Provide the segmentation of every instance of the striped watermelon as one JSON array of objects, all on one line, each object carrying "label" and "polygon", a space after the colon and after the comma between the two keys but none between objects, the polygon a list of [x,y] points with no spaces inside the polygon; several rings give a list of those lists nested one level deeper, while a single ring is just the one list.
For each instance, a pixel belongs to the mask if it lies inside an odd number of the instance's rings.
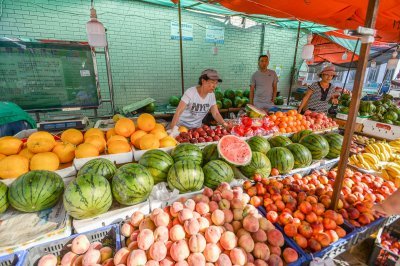
[{"label": "striped watermelon", "polygon": [[146,151],[143,155],[139,161],[139,163],[147,168],[152,176],[154,180],[154,184],[161,182],[166,182],[169,169],[174,163],[173,159],[169,154],[164,151],[157,149]]},{"label": "striped watermelon", "polygon": [[253,152],[260,152],[265,154],[269,151],[271,147],[270,144],[266,138],[259,136],[254,136],[247,140],[247,142]]},{"label": "striped watermelon", "polygon": [[221,138],[217,146],[220,157],[230,164],[234,166],[243,166],[249,164],[252,156],[251,149],[247,142],[243,140],[236,136],[230,135],[226,135]]},{"label": "striped watermelon", "polygon": [[252,152],[252,158],[250,164],[247,165],[240,168],[241,171],[245,176],[250,178],[254,176],[254,174],[259,174],[264,177],[268,177],[270,175],[271,169],[271,165],[270,161],[267,156],[263,153],[259,152]]},{"label": "striped watermelon", "polygon": [[70,182],[65,191],[63,200],[64,206],[69,215],[76,219],[84,219],[97,216],[108,211],[112,204],[112,196],[110,184],[106,178],[100,175],[88,173],[80,176]]},{"label": "striped watermelon", "polygon": [[193,144],[187,143],[182,143],[177,146],[172,150],[171,155],[175,163],[182,160],[190,160],[200,165],[202,165],[203,160],[202,156],[202,152],[200,148]]},{"label": "striped watermelon", "polygon": [[22,175],[11,184],[8,191],[8,199],[11,206],[18,210],[25,212],[35,212],[50,208],[57,204],[64,190],[64,183],[61,177],[54,172],[42,170],[34,170]]},{"label": "striped watermelon", "polygon": [[115,199],[120,203],[124,205],[133,205],[145,201],[149,196],[153,188],[154,182],[153,178],[147,168],[139,164],[130,163],[124,165],[118,169],[112,180],[112,192]]},{"label": "striped watermelon", "polygon": [[327,155],[326,154],[326,158],[331,159],[338,158],[340,155],[341,150],[343,143],[343,136],[337,133],[330,133],[323,136],[327,141],[329,145],[329,151]]},{"label": "striped watermelon", "polygon": [[91,160],[84,164],[80,170],[78,172],[77,176],[80,176],[88,173],[93,174],[100,175],[104,177],[108,180],[111,180],[115,173],[117,169],[117,168],[114,164],[114,163],[107,159],[103,158],[98,158]]},{"label": "striped watermelon", "polygon": [[301,144],[310,150],[311,153],[314,160],[319,160],[325,157],[329,152],[329,144],[328,142],[323,136],[315,134],[311,134],[307,136],[306,136],[300,140],[300,144]]},{"label": "striped watermelon", "polygon": [[204,163],[206,163],[213,160],[217,160],[219,157],[217,146],[217,144],[210,144],[206,146],[205,146],[202,151],[203,159]]},{"label": "striped watermelon", "polygon": [[300,142],[301,139],[306,136],[312,134],[312,130],[301,130],[301,131],[294,133],[292,137],[291,138],[292,142],[296,143]]},{"label": "striped watermelon", "polygon": [[310,165],[312,161],[312,155],[310,151],[304,146],[298,143],[294,143],[287,146],[285,147],[290,150],[294,158],[294,168],[301,168],[306,167]]},{"label": "striped watermelon", "polygon": [[271,147],[284,147],[290,144],[292,144],[292,142],[288,137],[284,136],[277,136],[269,139],[269,144],[270,142]]},{"label": "striped watermelon", "polygon": [[4,183],[0,182],[0,213],[1,213],[5,212],[8,207],[9,204],[7,196],[8,187]]},{"label": "striped watermelon", "polygon": [[283,147],[274,147],[267,153],[267,157],[269,158],[272,167],[278,169],[279,173],[284,174],[290,172],[294,167],[294,158],[291,152],[287,148]]},{"label": "striped watermelon", "polygon": [[203,167],[204,177],[204,186],[214,189],[219,186],[222,182],[226,182],[229,183],[233,180],[234,176],[233,170],[232,169],[228,164],[223,161],[219,160],[214,160],[209,162]]},{"label": "striped watermelon", "polygon": [[185,193],[193,191],[198,191],[203,187],[204,179],[204,174],[202,169],[199,164],[194,162],[190,160],[181,160],[177,162],[170,168],[167,179],[168,185],[171,190],[175,188],[181,192],[179,193]]}]

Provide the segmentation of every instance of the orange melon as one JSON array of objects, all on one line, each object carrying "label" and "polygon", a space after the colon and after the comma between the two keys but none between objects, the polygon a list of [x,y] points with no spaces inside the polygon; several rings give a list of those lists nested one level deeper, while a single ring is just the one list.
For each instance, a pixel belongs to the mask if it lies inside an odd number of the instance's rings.
[{"label": "orange melon", "polygon": [[124,141],[128,143],[128,139],[123,136],[119,135],[115,135],[113,136],[109,139],[108,139],[107,144],[108,146],[111,142],[116,141]]},{"label": "orange melon", "polygon": [[162,130],[166,131],[165,127],[161,124],[160,123],[156,123],[154,129],[153,130],[159,129],[157,130]]},{"label": "orange melon", "polygon": [[168,136],[164,137],[164,138],[160,140],[160,146],[161,148],[168,147],[175,147],[177,145],[177,141],[172,137],[171,136]]},{"label": "orange melon", "polygon": [[53,152],[54,153],[57,155],[60,161],[60,163],[67,163],[73,161],[73,160],[75,156],[75,152],[76,146],[71,143],[61,143],[63,144],[59,144],[54,147]]},{"label": "orange melon", "polygon": [[42,153],[38,153],[33,156],[30,161],[30,170],[43,170],[54,171],[58,169],[59,167],[60,161],[58,157],[55,153],[51,152],[44,152]]},{"label": "orange melon", "polygon": [[34,153],[31,152],[31,150],[30,152],[28,148],[23,148],[18,154],[22,156],[23,156],[29,160],[33,157]]},{"label": "orange melon", "polygon": [[150,114],[144,113],[140,115],[137,120],[137,124],[139,128],[140,129],[145,131],[148,132],[154,129],[154,128],[156,124],[155,118]]},{"label": "orange melon", "polygon": [[84,140],[86,140],[89,136],[96,135],[100,136],[100,137],[104,138],[104,132],[101,130],[97,128],[91,128],[85,132],[84,136]]},{"label": "orange melon", "polygon": [[39,131],[37,132],[36,132],[32,134],[28,137],[28,142],[29,140],[38,139],[48,139],[49,141],[54,140],[54,136],[48,132],[44,131]]},{"label": "orange melon", "polygon": [[138,130],[136,131],[132,134],[130,138],[131,142],[131,144],[133,144],[136,148],[140,148],[140,138],[147,134],[145,131],[141,130]]},{"label": "orange melon", "polygon": [[26,158],[20,155],[10,155],[0,160],[0,178],[5,179],[12,178],[16,178],[23,174],[28,172],[29,170],[29,160]]},{"label": "orange melon", "polygon": [[56,144],[56,142],[54,139],[44,138],[32,138],[34,139],[28,138],[27,144],[27,148],[28,148],[30,152],[35,153],[49,152],[53,149]]},{"label": "orange melon", "polygon": [[10,136],[0,137],[0,153],[6,155],[11,155],[18,154],[22,148],[23,147],[23,143],[20,139],[13,137]]},{"label": "orange melon", "polygon": [[179,126],[179,129],[178,129],[180,133],[187,132],[188,132],[188,129],[184,126]]},{"label": "orange melon", "polygon": [[149,133],[155,135],[158,140],[162,139],[168,136],[169,135],[165,132],[167,131],[156,129],[154,129]]},{"label": "orange melon", "polygon": [[107,146],[107,150],[108,154],[114,154],[130,152],[131,151],[131,147],[130,144],[126,141],[118,140],[114,140]]},{"label": "orange melon", "polygon": [[8,156],[5,155],[3,154],[0,154],[0,160]]},{"label": "orange melon", "polygon": [[89,143],[92,144],[98,148],[99,152],[100,153],[101,153],[105,150],[106,144],[106,143],[105,139],[97,135],[91,135],[85,139],[85,143]]},{"label": "orange melon", "polygon": [[113,136],[118,134],[115,132],[115,128],[112,128],[110,129],[106,132],[106,138],[107,140],[111,138]]},{"label": "orange melon", "polygon": [[63,142],[67,142],[72,144],[74,145],[78,145],[82,143],[84,139],[83,137],[83,133],[80,131],[76,129],[68,129],[61,134],[61,139]]},{"label": "orange melon", "polygon": [[134,123],[131,119],[127,118],[120,118],[115,125],[115,132],[119,135],[126,137],[130,137],[135,131],[135,127]]},{"label": "orange melon", "polygon": [[99,156],[99,149],[94,145],[90,143],[82,143],[76,148],[75,153],[75,158],[84,158],[95,157]]},{"label": "orange melon", "polygon": [[156,136],[152,134],[148,134],[144,136],[140,139],[140,149],[143,150],[155,149],[160,147],[160,143]]}]

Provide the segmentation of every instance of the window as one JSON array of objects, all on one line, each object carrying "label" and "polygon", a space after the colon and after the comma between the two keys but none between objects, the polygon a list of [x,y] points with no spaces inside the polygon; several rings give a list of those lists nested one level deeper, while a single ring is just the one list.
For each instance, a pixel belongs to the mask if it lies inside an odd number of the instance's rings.
[{"label": "window", "polygon": [[354,82],[356,73],[356,70],[350,70],[348,78],[349,83],[350,82]]},{"label": "window", "polygon": [[380,69],[376,68],[369,68],[368,73],[367,82],[371,83],[375,83],[377,80],[378,75],[379,71],[378,70]]},{"label": "window", "polygon": [[383,81],[391,81],[393,78],[395,69],[391,69],[393,70],[387,70],[386,77],[385,75],[385,80]]}]

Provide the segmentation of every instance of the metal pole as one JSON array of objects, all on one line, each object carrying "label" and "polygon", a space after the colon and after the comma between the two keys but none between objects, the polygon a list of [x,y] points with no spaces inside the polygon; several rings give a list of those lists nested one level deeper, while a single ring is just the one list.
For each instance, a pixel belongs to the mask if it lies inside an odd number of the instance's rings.
[{"label": "metal pole", "polygon": [[108,84],[109,88],[110,100],[111,105],[111,109],[113,116],[115,113],[114,94],[112,78],[112,74],[110,60],[108,45],[108,41],[107,43],[107,46],[103,49],[105,49],[105,55],[107,71]]},{"label": "metal pole", "polygon": [[[344,135],[346,136],[343,141],[338,168],[338,172],[335,181],[331,204],[330,208],[336,210],[338,203],[341,191],[345,173],[347,167],[350,147],[351,142],[356,122],[357,114],[359,106],[366,68],[368,63],[368,59],[372,42],[362,42],[354,86],[347,123],[346,123]],[[375,28],[376,19],[380,0],[369,0],[366,18],[365,21],[365,27],[370,28]]]},{"label": "metal pole", "polygon": [[348,78],[350,70],[351,70],[351,66],[353,62],[355,53],[356,53],[357,47],[358,47],[359,39],[357,39],[357,40],[354,51],[353,52],[350,64],[349,65],[345,80],[341,93],[342,94],[343,94],[345,87],[347,83]]},{"label": "metal pole", "polygon": [[264,51],[265,35],[265,23],[262,23],[261,36],[260,51],[260,55],[262,55]]},{"label": "metal pole", "polygon": [[180,46],[180,59],[181,77],[181,90],[182,96],[184,93],[184,89],[185,91],[184,84],[184,74],[183,55],[183,48],[182,31],[182,27],[181,8],[181,0],[178,0],[178,8],[179,26],[179,30],[180,40],[179,38]]},{"label": "metal pole", "polygon": [[295,51],[293,62],[293,65],[291,73],[290,83],[288,95],[287,101],[287,105],[289,105],[291,93],[292,88],[294,79],[295,77],[296,69],[296,65],[297,53],[299,41],[300,35],[301,25],[301,21],[299,21],[298,26],[297,37]]}]

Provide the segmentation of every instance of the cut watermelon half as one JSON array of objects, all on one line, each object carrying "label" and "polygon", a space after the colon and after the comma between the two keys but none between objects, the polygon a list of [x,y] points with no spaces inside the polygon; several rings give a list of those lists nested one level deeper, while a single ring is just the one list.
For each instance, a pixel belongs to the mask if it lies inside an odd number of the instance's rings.
[{"label": "cut watermelon half", "polygon": [[263,110],[254,106],[255,105],[247,104],[246,107],[246,111],[248,116],[252,118],[262,118],[268,114]]},{"label": "cut watermelon half", "polygon": [[250,163],[252,158],[252,152],[250,147],[247,142],[234,135],[226,135],[221,138],[217,146],[219,154],[223,159],[232,165],[237,166],[242,166],[246,165]]}]

